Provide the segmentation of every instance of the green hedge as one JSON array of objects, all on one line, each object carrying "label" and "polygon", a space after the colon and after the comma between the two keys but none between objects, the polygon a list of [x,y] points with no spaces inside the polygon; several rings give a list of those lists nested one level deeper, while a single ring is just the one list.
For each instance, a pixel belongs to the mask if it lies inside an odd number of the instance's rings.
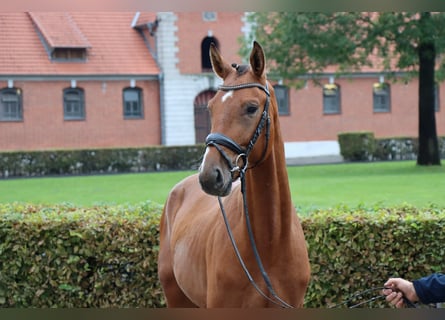
[{"label": "green hedge", "polygon": [[[400,160],[413,160],[417,159],[418,149],[418,138],[414,137],[401,137],[375,138],[372,132],[349,132],[338,134],[338,140],[340,148],[340,152],[344,159],[348,161],[365,161],[370,160],[377,161]],[[438,137],[439,153],[441,158],[445,160],[445,136]]]},{"label": "green hedge", "polygon": [[[329,307],[346,300],[354,293],[375,287],[381,287],[389,277],[399,276],[411,279],[419,278],[434,272],[444,272],[445,266],[443,260],[445,252],[445,208],[432,207],[421,209],[406,205],[401,207],[393,208],[360,208],[352,209],[341,207],[335,209],[315,212],[302,220],[309,249],[312,272],[312,280],[306,298],[306,307]],[[380,301],[376,306],[388,306],[385,301]]]},{"label": "green hedge", "polygon": [[23,151],[7,152],[0,152],[0,177],[32,176],[86,174],[109,173],[136,172],[162,171],[167,170],[183,170],[196,169],[200,164],[205,147],[204,145],[191,145],[187,146],[157,146],[142,148],[104,149],[72,150]]},{"label": "green hedge", "polygon": [[373,132],[350,132],[348,133],[342,133],[338,134],[338,140],[340,147],[340,152],[345,160],[354,161],[358,161],[371,160],[374,151],[375,145],[375,141]]},{"label": "green hedge", "polygon": [[161,209],[159,205],[148,202],[135,206],[78,208],[66,205],[48,207],[17,204],[0,206],[0,307],[57,307],[61,308],[82,307],[156,307],[164,305],[162,295],[158,282],[156,259],[158,247],[158,234],[157,230]]},{"label": "green hedge", "polygon": [[[418,150],[418,138],[404,137],[395,137],[389,138],[376,139],[376,144],[375,149],[373,155],[373,160],[414,160],[417,158]],[[441,139],[438,140],[441,141]]]},{"label": "green hedge", "polygon": [[[0,307],[165,307],[157,276],[158,228],[161,206],[148,202],[132,206],[78,208],[69,205],[41,206],[18,204],[0,205]],[[420,209],[407,205],[395,208],[352,208],[341,207],[313,212],[310,216],[301,217],[309,249],[312,278],[306,297],[305,307],[327,308],[343,301],[356,292],[383,285],[390,276],[400,276],[413,279],[444,269],[443,258],[445,254],[445,208],[431,207]],[[371,307],[388,306],[383,300]]]}]

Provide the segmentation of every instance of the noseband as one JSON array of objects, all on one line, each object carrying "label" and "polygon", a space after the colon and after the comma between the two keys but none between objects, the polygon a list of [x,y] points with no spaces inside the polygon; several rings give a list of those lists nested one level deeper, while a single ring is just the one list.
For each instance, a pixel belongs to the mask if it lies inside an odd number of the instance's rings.
[{"label": "noseband", "polygon": [[[206,139],[206,146],[214,146],[220,153],[226,161],[233,175],[237,171],[244,173],[247,169],[248,163],[248,157],[260,135],[264,127],[266,127],[266,143],[261,160],[250,168],[254,167],[257,165],[264,159],[268,146],[270,131],[270,119],[269,114],[270,94],[267,82],[266,83],[266,87],[259,83],[250,83],[228,86],[221,85],[218,89],[223,91],[236,90],[255,87],[260,89],[266,93],[266,100],[261,118],[253,135],[245,149],[233,140],[225,135],[220,133],[210,133]],[[227,155],[221,147],[222,145],[238,155],[237,156],[233,164],[232,161]],[[239,165],[240,160],[242,160],[242,166]]]}]

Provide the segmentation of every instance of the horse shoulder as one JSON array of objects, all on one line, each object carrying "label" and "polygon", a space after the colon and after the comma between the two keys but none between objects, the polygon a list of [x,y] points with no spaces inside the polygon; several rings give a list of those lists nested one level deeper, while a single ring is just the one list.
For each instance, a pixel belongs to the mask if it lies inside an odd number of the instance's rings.
[{"label": "horse shoulder", "polygon": [[201,306],[206,304],[205,299],[207,298],[202,293],[206,291],[207,285],[207,274],[206,269],[207,263],[207,254],[213,242],[215,221],[220,218],[218,210],[219,208],[217,198],[206,194],[202,191],[196,175],[191,175],[180,182],[171,190],[164,208],[163,219],[163,227],[165,230],[164,240],[168,250],[172,269],[177,282],[187,296],[196,304]]}]

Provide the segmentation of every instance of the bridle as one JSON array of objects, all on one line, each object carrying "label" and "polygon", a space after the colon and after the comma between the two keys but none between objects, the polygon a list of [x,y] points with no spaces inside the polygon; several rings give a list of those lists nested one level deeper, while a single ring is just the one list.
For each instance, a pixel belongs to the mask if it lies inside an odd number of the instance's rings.
[{"label": "bridle", "polygon": [[[210,133],[206,139],[206,147],[212,146],[215,147],[226,161],[232,175],[232,179],[234,179],[234,173],[238,172],[241,183],[241,191],[243,198],[243,204],[247,230],[252,249],[258,266],[267,288],[272,298],[265,294],[259,287],[251,275],[245,264],[237,246],[220,196],[218,196],[219,203],[228,234],[236,255],[248,279],[258,293],[271,302],[285,308],[292,308],[292,306],[284,301],[278,296],[273,288],[269,277],[263,266],[254,238],[249,216],[247,204],[245,181],[245,174],[247,170],[256,166],[264,160],[268,148],[270,132],[270,118],[269,114],[270,94],[267,81],[265,86],[259,83],[248,83],[230,86],[219,86],[219,90],[225,91],[249,88],[258,88],[266,93],[266,99],[262,114],[256,129],[246,148],[242,147],[232,139],[221,133]],[[266,141],[262,156],[259,161],[252,166],[248,168],[248,157],[264,128]],[[237,155],[234,164],[224,151],[221,146],[228,148]],[[240,167],[240,160],[244,161]]]},{"label": "bridle", "polygon": [[[267,81],[265,86],[259,83],[249,83],[227,86],[222,85],[218,87],[218,90],[224,91],[237,90],[248,88],[253,88],[255,87],[260,89],[266,93],[266,99],[261,118],[253,135],[245,149],[233,140],[225,135],[220,133],[210,133],[207,137],[205,142],[207,147],[212,146],[216,148],[227,162],[233,177],[235,172],[244,173],[248,168],[248,157],[260,135],[265,127],[266,144],[260,161],[251,167],[252,168],[256,166],[263,161],[268,147],[270,132],[270,119],[269,114],[270,94]],[[229,149],[237,155],[234,164],[232,161],[227,155],[221,147],[223,146]],[[243,160],[243,166],[239,165],[240,160]]]}]

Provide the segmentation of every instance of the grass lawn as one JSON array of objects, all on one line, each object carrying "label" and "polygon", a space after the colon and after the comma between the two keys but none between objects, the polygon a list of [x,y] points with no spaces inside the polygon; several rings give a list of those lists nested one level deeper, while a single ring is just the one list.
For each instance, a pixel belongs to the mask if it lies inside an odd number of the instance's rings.
[{"label": "grass lawn", "polygon": [[86,206],[98,204],[116,204],[135,203],[150,200],[160,203],[164,203],[170,189],[179,181],[194,172],[179,171],[177,172],[127,174],[101,175],[61,177],[25,178],[6,180],[0,180],[0,203],[18,201],[22,202],[43,203],[55,203],[68,202],[73,204]]},{"label": "grass lawn", "polygon": [[[353,207],[361,205],[370,206],[376,205],[383,206],[390,206],[407,203],[421,207],[432,203],[445,207],[445,167],[417,167],[414,161],[403,161],[401,162],[387,162],[294,166],[288,168],[291,190],[294,203],[303,212],[316,208],[334,207],[341,204]],[[13,202],[52,203],[69,202],[77,205],[88,206],[98,204],[115,204],[134,203],[149,200],[163,204],[170,189],[183,178],[193,173],[192,171],[173,172],[67,177],[25,178],[0,180],[0,203]]]},{"label": "grass lawn", "polygon": [[404,204],[410,204],[420,207],[435,204],[445,208],[445,167],[441,166],[425,167],[416,165],[414,161],[393,162],[354,163],[348,164],[292,167],[288,169],[293,201],[297,207],[305,211],[312,208],[327,208],[342,204],[353,207],[360,206],[370,207],[375,205],[381,206],[392,206]]}]

